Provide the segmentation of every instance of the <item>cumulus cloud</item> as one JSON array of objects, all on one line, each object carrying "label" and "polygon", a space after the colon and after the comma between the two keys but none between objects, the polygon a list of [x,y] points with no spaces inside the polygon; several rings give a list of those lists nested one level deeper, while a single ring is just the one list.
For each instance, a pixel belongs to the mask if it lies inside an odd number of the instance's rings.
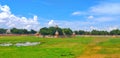
[{"label": "cumulus cloud", "polygon": [[3,5],[0,5],[0,27],[5,28],[13,28],[13,27],[17,28],[26,29],[31,30],[29,29],[39,30],[40,26],[40,23],[38,22],[38,18],[39,17],[35,16],[33,18],[19,17],[11,13],[9,6],[5,5],[1,6]]},{"label": "cumulus cloud", "polygon": [[120,14],[120,6],[119,8],[120,4],[120,3],[115,3],[107,2],[103,2],[105,3],[100,3],[96,5],[89,7],[87,11],[79,12],[81,11],[76,11],[71,14],[74,15],[78,15],[87,16],[87,19],[93,19],[94,21],[103,22],[108,22],[106,21],[110,22],[108,21],[114,21],[119,19],[120,17],[119,18]]},{"label": "cumulus cloud", "polygon": [[[119,21],[120,17],[120,2],[101,2],[97,4],[90,7],[86,10],[82,12],[81,13],[79,9],[79,11],[75,11],[71,14],[74,15],[80,15],[84,17],[84,20],[87,20],[83,22],[85,23],[88,22],[95,23],[93,24],[88,23],[85,25],[81,27],[84,28],[84,26],[87,26],[87,28],[85,28],[90,30],[91,29],[106,30],[108,31],[119,28],[114,26],[117,26],[115,25],[120,26],[120,24],[116,22],[119,22],[120,20]],[[77,25],[81,26],[81,21],[80,23],[79,21],[80,24],[76,24],[77,23],[76,22],[72,25],[74,25],[74,24]],[[105,26],[105,25],[109,25],[110,26]],[[79,29],[81,29],[80,26]],[[112,26],[114,27],[109,27]],[[90,26],[91,25],[93,26]]]},{"label": "cumulus cloud", "polygon": [[57,25],[54,20],[50,20],[48,23],[48,26],[56,26]]},{"label": "cumulus cloud", "polygon": [[120,3],[101,3],[95,6],[90,7],[90,11],[89,9],[88,14],[90,13],[91,14],[95,16],[96,16],[93,20],[100,22],[104,22],[115,21],[119,19],[118,15],[119,17],[120,15],[120,6],[119,8],[120,4]]},{"label": "cumulus cloud", "polygon": [[90,15],[89,17],[88,15],[88,19],[94,19],[94,16]]},{"label": "cumulus cloud", "polygon": [[93,30],[97,30],[97,28],[93,26],[90,26],[90,29]]},{"label": "cumulus cloud", "polygon": [[108,30],[109,31],[114,30],[119,28],[116,26],[111,26],[113,27],[109,27]]},{"label": "cumulus cloud", "polygon": [[107,22],[117,20],[115,18],[111,17],[96,17],[94,20],[101,22]]},{"label": "cumulus cloud", "polygon": [[57,20],[56,21],[57,25],[62,28],[71,28],[73,30],[88,30],[89,28],[88,27],[90,26],[87,26],[95,23],[91,22],[88,22],[75,20],[74,21],[70,21],[64,20],[65,21]]},{"label": "cumulus cloud", "polygon": [[74,16],[84,15],[85,13],[81,11],[76,11],[71,14]]},{"label": "cumulus cloud", "polygon": [[120,4],[120,3],[101,3],[101,4],[91,7],[90,12],[91,12],[98,15],[120,15],[120,6],[119,8]]},{"label": "cumulus cloud", "polygon": [[2,11],[10,13],[10,8],[6,5],[2,6],[0,5],[1,12]]}]

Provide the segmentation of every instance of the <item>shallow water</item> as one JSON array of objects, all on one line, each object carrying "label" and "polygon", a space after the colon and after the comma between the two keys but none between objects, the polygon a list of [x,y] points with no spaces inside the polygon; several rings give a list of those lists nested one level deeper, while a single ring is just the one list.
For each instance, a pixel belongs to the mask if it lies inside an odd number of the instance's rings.
[{"label": "shallow water", "polygon": [[32,46],[40,44],[40,42],[27,42],[23,43],[16,43],[15,46]]},{"label": "shallow water", "polygon": [[10,46],[14,44],[9,43],[3,43],[1,44],[0,45],[1,46]]},{"label": "shallow water", "polygon": [[24,46],[34,46],[40,44],[40,42],[26,42],[22,43],[18,43],[14,44],[10,43],[1,43],[0,46],[19,46],[17,47]]}]

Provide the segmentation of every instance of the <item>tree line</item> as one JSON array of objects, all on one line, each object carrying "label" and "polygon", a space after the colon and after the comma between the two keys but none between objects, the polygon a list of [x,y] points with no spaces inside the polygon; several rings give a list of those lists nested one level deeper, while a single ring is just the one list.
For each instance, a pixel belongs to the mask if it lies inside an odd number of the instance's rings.
[{"label": "tree line", "polygon": [[74,32],[78,35],[120,35],[120,30],[118,29],[114,29],[116,30],[112,30],[108,32],[109,31],[102,31],[96,30],[88,31],[78,30],[80,31],[76,31]]},{"label": "tree line", "polygon": [[16,34],[35,34],[36,32],[36,31],[31,29],[29,32],[27,29],[20,29],[14,28],[10,29],[10,30],[8,33],[8,29],[0,28],[0,34],[5,34],[9,33]]},{"label": "tree line", "polygon": [[[87,31],[81,30],[77,31],[73,31],[69,28],[62,28],[56,27],[58,28],[54,27],[44,27],[42,28],[38,31],[41,35],[55,35],[56,30],[59,34],[60,35],[72,35],[74,33],[77,35],[120,35],[120,30],[118,29],[113,30],[109,31],[101,31],[97,30]],[[22,29],[12,28],[11,30],[10,28],[10,33],[15,34],[33,34],[37,33],[37,31],[33,30],[32,29],[28,31],[27,29]],[[6,34],[6,31],[9,29],[0,28],[0,34]]]},{"label": "tree line", "polygon": [[58,28],[54,27],[47,27],[49,28],[45,27],[43,28],[41,28],[39,32],[40,34],[45,35],[53,35],[51,36],[55,35],[56,31],[57,33],[58,31],[59,35],[67,35],[65,36],[69,35],[72,35],[73,31],[69,28],[62,28],[56,27]]}]

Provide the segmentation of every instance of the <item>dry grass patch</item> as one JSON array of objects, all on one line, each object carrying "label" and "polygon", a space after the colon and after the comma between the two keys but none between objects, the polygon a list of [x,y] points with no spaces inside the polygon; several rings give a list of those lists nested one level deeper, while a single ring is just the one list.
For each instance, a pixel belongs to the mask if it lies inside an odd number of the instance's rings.
[{"label": "dry grass patch", "polygon": [[120,54],[94,54],[90,55],[82,55],[76,58],[120,58]]}]

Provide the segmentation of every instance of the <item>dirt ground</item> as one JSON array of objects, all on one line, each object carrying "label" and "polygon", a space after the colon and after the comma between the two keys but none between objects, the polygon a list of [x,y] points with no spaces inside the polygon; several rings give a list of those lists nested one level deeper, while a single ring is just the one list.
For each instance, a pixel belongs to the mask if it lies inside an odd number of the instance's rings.
[{"label": "dirt ground", "polygon": [[[96,46],[96,44],[100,42],[107,41],[109,39],[103,40],[105,39],[94,39],[94,42],[88,45],[86,48],[89,48],[90,46],[90,49],[86,49],[86,52],[85,52],[81,55],[76,58],[120,58],[120,54],[97,54],[97,52],[101,50],[103,47],[99,46]],[[116,49],[120,49],[118,48],[113,48]],[[109,48],[108,47],[108,49],[109,49]]]},{"label": "dirt ground", "polygon": [[118,54],[94,54],[92,55],[82,55],[77,58],[120,58],[120,55]]}]

